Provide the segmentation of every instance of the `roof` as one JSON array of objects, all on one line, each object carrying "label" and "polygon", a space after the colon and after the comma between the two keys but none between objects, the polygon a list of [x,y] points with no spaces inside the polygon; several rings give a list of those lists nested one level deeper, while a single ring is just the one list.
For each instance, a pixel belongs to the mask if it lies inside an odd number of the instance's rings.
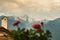
[{"label": "roof", "polygon": [[6,29],[5,28],[0,26],[0,32],[10,33],[9,32],[9,31],[10,30]]},{"label": "roof", "polygon": [[2,16],[2,20],[4,18],[8,18],[6,16]]}]

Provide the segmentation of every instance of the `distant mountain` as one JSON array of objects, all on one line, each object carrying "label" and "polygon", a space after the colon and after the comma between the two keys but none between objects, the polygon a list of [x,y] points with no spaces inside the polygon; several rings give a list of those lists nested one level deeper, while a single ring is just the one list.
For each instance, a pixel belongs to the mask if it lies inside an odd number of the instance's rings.
[{"label": "distant mountain", "polygon": [[51,40],[60,40],[60,18],[57,18],[57,19],[49,21],[49,22],[44,25],[44,29],[46,30],[47,29],[51,31],[53,36],[53,39]]},{"label": "distant mountain", "polygon": [[[19,19],[21,23],[19,25],[20,28],[31,28],[31,23],[29,21],[21,19],[22,18],[17,17],[18,21]],[[17,29],[17,27],[15,27],[11,24],[15,21],[15,18],[12,16],[7,16],[8,20],[8,29]],[[0,24],[1,26],[1,22],[2,18],[1,20],[2,16],[0,16]]]},{"label": "distant mountain", "polygon": [[[58,18],[54,20],[45,20],[47,19],[42,20],[44,23],[43,29],[44,27],[45,31],[47,29],[51,31],[53,36],[52,40],[60,40],[60,18]],[[22,20],[22,19],[18,17],[18,19],[22,22],[19,24],[20,28],[28,28],[29,29],[33,27],[31,26],[33,22],[34,23],[40,23],[42,21],[32,21],[30,24],[30,22],[26,20]],[[17,28],[13,26],[12,23],[14,20],[15,19],[11,16],[12,17],[8,17],[8,28],[12,29],[16,29]]]},{"label": "distant mountain", "polygon": [[[22,18],[17,17],[18,21],[19,19],[21,23],[19,25],[20,28],[24,28],[28,27],[29,23],[28,21],[24,20],[20,19]],[[15,27],[11,24],[16,20],[11,16],[9,17],[8,18],[8,28],[11,29],[17,29],[17,27]]]}]

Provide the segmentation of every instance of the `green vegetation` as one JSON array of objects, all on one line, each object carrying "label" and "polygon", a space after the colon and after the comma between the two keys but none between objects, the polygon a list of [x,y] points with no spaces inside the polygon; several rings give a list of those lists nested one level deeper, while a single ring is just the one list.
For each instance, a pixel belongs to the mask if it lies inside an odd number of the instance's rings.
[{"label": "green vegetation", "polygon": [[16,30],[12,30],[9,34],[9,36],[15,40],[50,40],[52,36],[51,37],[51,32],[48,30],[47,29],[45,33],[43,30],[41,30],[36,32],[35,30],[29,29],[31,30],[26,30],[23,28],[24,29]]},{"label": "green vegetation", "polygon": [[14,39],[15,40],[51,40],[51,36],[52,38],[51,33],[49,30],[43,30],[41,27],[43,26],[43,22],[40,24],[36,23],[32,24],[32,28],[35,28],[33,29],[27,30],[29,29],[26,30],[25,28],[21,29],[20,29],[18,25],[18,24],[21,22],[17,20],[12,24],[17,27],[17,30],[13,30],[8,34],[9,36],[10,37]]}]

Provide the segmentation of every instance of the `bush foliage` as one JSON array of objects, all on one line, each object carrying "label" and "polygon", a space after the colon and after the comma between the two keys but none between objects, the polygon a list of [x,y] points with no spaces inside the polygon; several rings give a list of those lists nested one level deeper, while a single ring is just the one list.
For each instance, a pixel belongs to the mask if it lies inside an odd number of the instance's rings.
[{"label": "bush foliage", "polygon": [[36,31],[31,29],[29,30],[25,30],[25,28],[18,30],[12,30],[9,34],[9,36],[15,40],[50,40],[52,36],[51,37],[51,32],[49,30],[43,31],[45,30]]},{"label": "bush foliage", "polygon": [[12,23],[14,24],[12,25],[17,26],[17,30],[12,30],[9,34],[9,36],[15,40],[51,40],[51,36],[52,38],[51,33],[49,30],[43,30],[41,27],[43,26],[43,22],[41,22],[41,24],[36,23],[32,24],[32,27],[35,29],[28,29],[30,30],[26,29],[28,30],[24,29],[26,28],[20,29],[18,25],[20,22],[21,21],[16,20],[16,21]]}]

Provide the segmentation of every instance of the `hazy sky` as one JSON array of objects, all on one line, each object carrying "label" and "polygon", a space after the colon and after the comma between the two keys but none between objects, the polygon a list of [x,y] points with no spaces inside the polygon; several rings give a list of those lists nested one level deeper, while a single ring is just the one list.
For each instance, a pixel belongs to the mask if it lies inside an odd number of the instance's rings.
[{"label": "hazy sky", "polygon": [[60,17],[60,11],[59,13],[60,9],[60,0],[0,0],[0,15],[12,15],[19,16],[19,17],[24,15],[28,15],[30,17],[35,19],[36,20],[47,19],[51,20],[49,19],[53,19],[59,17]]}]

